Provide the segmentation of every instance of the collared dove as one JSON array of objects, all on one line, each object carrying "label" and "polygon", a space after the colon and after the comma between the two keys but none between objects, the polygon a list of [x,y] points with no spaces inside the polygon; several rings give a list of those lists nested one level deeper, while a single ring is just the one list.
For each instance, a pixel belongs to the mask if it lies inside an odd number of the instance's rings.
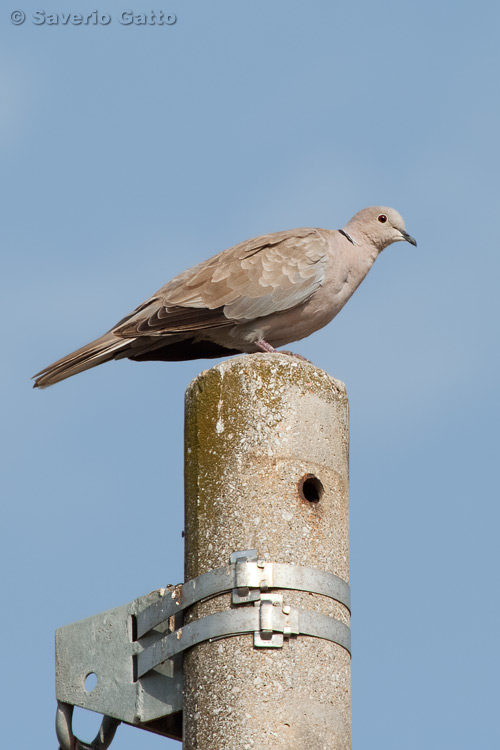
[{"label": "collared dove", "polygon": [[416,241],[406,232],[404,221],[398,212],[389,207],[370,207],[359,211],[342,230],[302,228],[260,236],[232,247],[178,275],[101,337],[44,369],[36,375],[34,387],[42,388],[112,359],[180,361],[201,358],[212,358],[241,353],[274,352],[275,348],[306,337],[327,324],[336,316],[367,274],[380,252],[392,243],[405,240],[416,246]]}]

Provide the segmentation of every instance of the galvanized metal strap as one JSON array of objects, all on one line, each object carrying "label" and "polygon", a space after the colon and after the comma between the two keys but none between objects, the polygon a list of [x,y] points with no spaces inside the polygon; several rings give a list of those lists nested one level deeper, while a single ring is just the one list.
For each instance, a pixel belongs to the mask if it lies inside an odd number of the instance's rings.
[{"label": "galvanized metal strap", "polygon": [[72,729],[72,718],[74,706],[58,700],[56,719],[56,732],[60,747],[59,750],[107,750],[112,742],[117,728],[121,721],[108,716],[104,716],[98,733],[95,738],[91,743],[84,742],[74,735]]},{"label": "galvanized metal strap", "polygon": [[[136,614],[136,637],[140,638],[146,633],[173,615],[202,600],[234,590],[233,602],[240,603],[258,600],[261,591],[272,589],[288,589],[309,592],[326,596],[340,602],[350,611],[350,588],[346,582],[332,573],[312,568],[258,560],[256,550],[233,553],[231,564],[208,572],[179,586],[162,590],[160,598],[142,611]],[[253,556],[254,560],[249,560],[246,556]]]},{"label": "galvanized metal strap", "polygon": [[338,644],[350,652],[350,628],[333,617],[316,612],[287,607],[282,609],[272,605],[262,610],[262,606],[236,608],[203,617],[158,640],[135,657],[136,661],[135,677],[138,679],[163,662],[183,651],[202,642],[247,633],[257,633],[261,639],[276,633],[281,633],[286,637],[293,635],[306,635],[325,639]]}]

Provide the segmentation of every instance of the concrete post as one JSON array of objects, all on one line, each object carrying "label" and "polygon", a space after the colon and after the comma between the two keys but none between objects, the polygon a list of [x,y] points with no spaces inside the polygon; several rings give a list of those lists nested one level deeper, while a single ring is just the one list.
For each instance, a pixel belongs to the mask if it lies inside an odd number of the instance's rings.
[{"label": "concrete post", "polygon": [[[255,548],[265,560],[323,569],[348,581],[348,403],[344,385],[309,363],[283,354],[256,354],[233,358],[199,375],[186,392],[185,471],[186,501],[185,580],[226,564],[232,551]],[[304,636],[288,640],[280,649],[255,649],[252,635],[243,635],[198,645],[184,655],[185,676],[183,742],[184,750],[348,750],[350,746],[350,657],[342,647],[325,640]],[[349,625],[349,613],[343,605],[320,595],[288,591],[285,598],[289,605],[330,614]],[[230,594],[194,606],[189,613],[189,620],[230,608]]]}]

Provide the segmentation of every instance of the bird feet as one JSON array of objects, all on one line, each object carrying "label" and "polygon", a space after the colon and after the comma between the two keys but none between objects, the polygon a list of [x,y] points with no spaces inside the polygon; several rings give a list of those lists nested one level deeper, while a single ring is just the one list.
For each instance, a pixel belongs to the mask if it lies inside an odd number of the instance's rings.
[{"label": "bird feet", "polygon": [[276,349],[269,344],[269,343],[262,339],[256,342],[256,346],[262,351],[268,353],[276,353]]},{"label": "bird feet", "polygon": [[312,362],[303,356],[299,354],[293,352],[289,350],[281,350],[277,353],[285,354],[287,355],[312,364]]},{"label": "bird feet", "polygon": [[270,353],[279,353],[294,357],[301,360],[310,363],[312,362],[301,355],[293,352],[289,350],[282,350],[278,351],[267,342],[265,340],[261,340],[255,343],[263,352]]}]

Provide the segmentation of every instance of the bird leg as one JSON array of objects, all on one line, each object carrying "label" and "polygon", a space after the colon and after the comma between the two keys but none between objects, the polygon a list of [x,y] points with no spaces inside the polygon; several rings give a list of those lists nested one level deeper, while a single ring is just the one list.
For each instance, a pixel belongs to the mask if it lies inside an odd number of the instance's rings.
[{"label": "bird leg", "polygon": [[264,352],[275,353],[279,353],[294,357],[306,362],[311,362],[301,355],[288,350],[282,350],[278,351],[273,347],[269,343],[262,339],[256,342],[256,345]]},{"label": "bird leg", "polygon": [[298,359],[302,361],[307,362],[312,364],[312,362],[303,356],[299,354],[293,352],[289,350],[281,350],[277,353],[281,353]]},{"label": "bird leg", "polygon": [[276,349],[273,347],[263,339],[256,342],[256,346],[263,352],[276,353]]}]

